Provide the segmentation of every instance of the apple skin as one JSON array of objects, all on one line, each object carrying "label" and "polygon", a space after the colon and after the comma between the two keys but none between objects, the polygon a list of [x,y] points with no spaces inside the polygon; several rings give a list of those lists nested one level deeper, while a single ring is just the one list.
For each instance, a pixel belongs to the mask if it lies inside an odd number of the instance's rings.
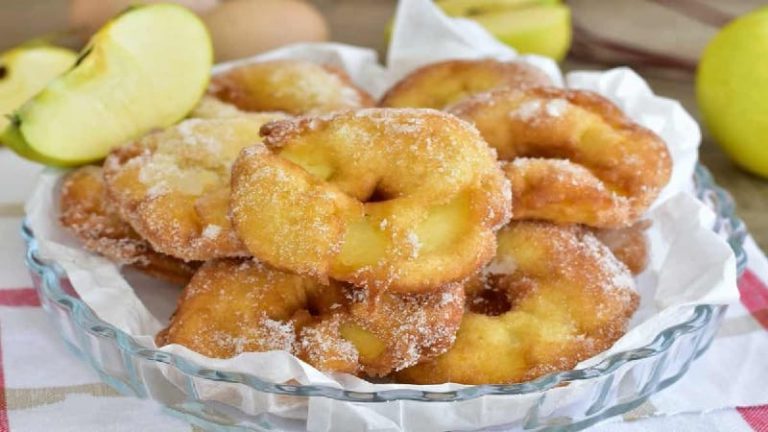
[{"label": "apple skin", "polygon": [[155,129],[170,126],[185,117],[198,101],[208,84],[213,56],[210,38],[203,22],[191,12],[178,5],[157,4],[128,9],[96,33],[71,69],[54,80],[15,113],[11,123],[0,136],[0,140],[23,157],[46,164],[60,166],[76,166],[102,159],[111,149]]},{"label": "apple skin", "polygon": [[471,17],[484,27],[502,42],[515,48],[520,54],[539,54],[560,61],[565,57],[570,47],[572,38],[571,15],[568,6],[557,4],[549,4],[487,13]]},{"label": "apple skin", "polygon": [[697,71],[696,82],[696,94],[703,120],[710,133],[737,165],[752,173],[768,179],[768,7],[763,7],[734,20],[723,28],[706,47]]},{"label": "apple skin", "polygon": [[486,13],[544,5],[561,4],[561,0],[436,0],[435,2],[447,15],[454,16],[470,17]]},{"label": "apple skin", "polygon": [[[564,59],[571,45],[572,37],[571,15],[569,7],[560,0],[436,0],[435,4],[449,16],[467,18],[475,21],[502,42],[514,48],[521,54],[536,54],[550,57],[558,61]],[[386,39],[391,39],[391,22],[385,31]]]},{"label": "apple skin", "polygon": [[[26,159],[47,165],[57,167],[69,167],[78,165],[69,161],[57,160],[35,152],[26,142],[20,132],[18,127],[7,127],[0,135],[0,143],[2,143],[18,155]],[[18,120],[12,119],[11,123]]]},{"label": "apple skin", "polygon": [[2,76],[0,76],[0,131],[4,130],[9,124],[8,115],[41,90],[53,79],[72,67],[77,57],[76,53],[67,49],[41,43],[29,42],[0,54],[0,67],[2,67]]}]

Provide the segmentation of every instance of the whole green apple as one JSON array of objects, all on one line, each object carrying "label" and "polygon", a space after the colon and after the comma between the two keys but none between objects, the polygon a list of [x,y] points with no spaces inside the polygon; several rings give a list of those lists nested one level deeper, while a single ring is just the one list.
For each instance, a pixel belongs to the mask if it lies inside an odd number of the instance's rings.
[{"label": "whole green apple", "polygon": [[705,125],[724,150],[738,165],[755,174],[768,178],[768,7],[763,7],[732,21],[716,35],[706,48],[697,71],[696,84],[697,97]]}]

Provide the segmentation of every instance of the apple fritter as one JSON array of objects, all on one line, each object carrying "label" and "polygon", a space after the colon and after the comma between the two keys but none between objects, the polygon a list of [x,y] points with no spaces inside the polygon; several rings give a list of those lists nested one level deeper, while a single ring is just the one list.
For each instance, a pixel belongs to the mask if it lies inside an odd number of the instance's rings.
[{"label": "apple fritter", "polygon": [[488,143],[498,151],[499,160],[508,161],[504,169],[512,184],[514,199],[513,219],[541,219],[564,223],[579,223],[600,228],[619,228],[633,224],[644,213],[667,183],[671,174],[671,157],[664,141],[651,131],[631,121],[618,107],[598,94],[587,91],[540,87],[501,89],[471,97],[453,107],[452,113],[474,124]]},{"label": "apple fritter", "polygon": [[261,114],[257,116],[217,119],[189,119],[173,127],[151,134],[111,152],[104,164],[105,175],[108,191],[123,218],[158,251],[186,260],[205,260],[218,257],[245,256],[249,254],[232,229],[229,218],[229,190],[231,164],[242,149],[248,146],[262,146],[258,128],[269,121],[286,117],[281,114]]},{"label": "apple fritter", "polygon": [[499,384],[520,382],[533,379],[547,373],[571,369],[579,362],[607,349],[625,333],[627,324],[639,301],[630,272],[589,230],[578,226],[560,227],[549,222],[513,222],[500,231],[497,255],[484,274],[467,284],[467,307],[454,346],[444,354],[395,374],[397,382],[424,384],[452,382],[466,384]]},{"label": "apple fritter", "polygon": [[174,282],[187,282],[200,263],[192,262],[188,263],[176,258],[157,252],[143,239],[121,218],[106,194],[101,168],[96,166],[85,166],[70,173],[62,180],[60,203],[60,223],[78,238],[87,250],[100,254],[121,265],[130,265],[149,274]]},{"label": "apple fritter", "polygon": [[429,64],[417,69],[396,83],[383,97],[379,105],[385,107],[407,107],[443,109],[472,95],[498,88],[517,88],[523,86],[541,86],[552,85],[549,77],[542,71],[534,66],[521,62],[504,62],[492,59],[483,59],[479,60],[452,60]]},{"label": "apple fritter", "polygon": [[214,76],[208,93],[223,101],[232,104],[242,110],[259,112],[276,111],[297,115],[304,114],[315,114],[339,110],[369,107],[374,104],[371,96],[353,83],[348,75],[340,69],[307,61],[293,60],[274,60],[238,66]]},{"label": "apple fritter", "polygon": [[468,277],[491,259],[495,249],[495,231],[508,220],[511,205],[508,181],[499,168],[493,152],[470,125],[446,113],[423,109],[367,109],[270,123],[261,129],[267,149],[252,147],[243,152],[234,165],[232,179],[232,223],[253,256],[276,267],[322,279],[331,278],[374,289],[388,289],[401,293],[425,292]]},{"label": "apple fritter", "polygon": [[325,286],[311,279],[277,270],[251,260],[222,259],[209,261],[197,272],[182,294],[170,325],[156,337],[158,345],[177,343],[209,357],[228,358],[244,352],[282,350],[297,356],[323,371],[381,376],[434,357],[446,351],[453,342],[464,309],[464,294],[462,284],[453,284],[438,292],[425,295],[401,296],[385,293],[376,299],[368,298],[365,291],[335,282]]}]

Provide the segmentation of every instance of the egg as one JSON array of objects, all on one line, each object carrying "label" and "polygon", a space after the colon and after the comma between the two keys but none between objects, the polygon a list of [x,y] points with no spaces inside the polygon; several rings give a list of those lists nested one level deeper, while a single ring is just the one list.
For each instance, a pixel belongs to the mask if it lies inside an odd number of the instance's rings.
[{"label": "egg", "polygon": [[[163,2],[168,0],[70,0],[69,13],[69,22],[70,28],[76,32],[78,36],[84,42],[111,18],[132,5]],[[186,7],[197,13],[202,13],[214,7],[220,3],[220,0],[176,0],[172,2]]]},{"label": "egg", "polygon": [[299,42],[313,42],[326,41],[328,37],[328,27],[326,21],[317,9],[309,3],[298,0],[230,0],[222,3],[202,16],[211,33],[216,61],[224,61],[249,56],[287,44]]}]

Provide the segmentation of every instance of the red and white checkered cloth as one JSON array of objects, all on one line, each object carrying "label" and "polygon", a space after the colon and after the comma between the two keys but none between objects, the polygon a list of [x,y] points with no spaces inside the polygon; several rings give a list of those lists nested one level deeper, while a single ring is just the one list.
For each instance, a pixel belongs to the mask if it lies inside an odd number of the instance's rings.
[{"label": "red and white checkered cloth", "polygon": [[[197,429],[165,414],[154,403],[120,395],[99,381],[98,376],[66,349],[42,308],[23,262],[24,245],[20,235],[22,215],[20,203],[28,190],[13,187],[0,192],[0,237],[4,240],[0,248],[0,432],[65,431],[90,432],[117,431],[192,431]],[[649,400],[646,404],[616,420],[594,426],[591,431],[735,431],[768,432],[768,260],[750,238],[747,243],[749,268],[739,281],[742,302],[730,306],[721,329],[711,347],[679,382]],[[13,184],[34,184],[32,167],[17,176],[12,168],[4,169],[9,159],[16,168],[20,161],[0,149],[0,180],[14,178]]]}]

